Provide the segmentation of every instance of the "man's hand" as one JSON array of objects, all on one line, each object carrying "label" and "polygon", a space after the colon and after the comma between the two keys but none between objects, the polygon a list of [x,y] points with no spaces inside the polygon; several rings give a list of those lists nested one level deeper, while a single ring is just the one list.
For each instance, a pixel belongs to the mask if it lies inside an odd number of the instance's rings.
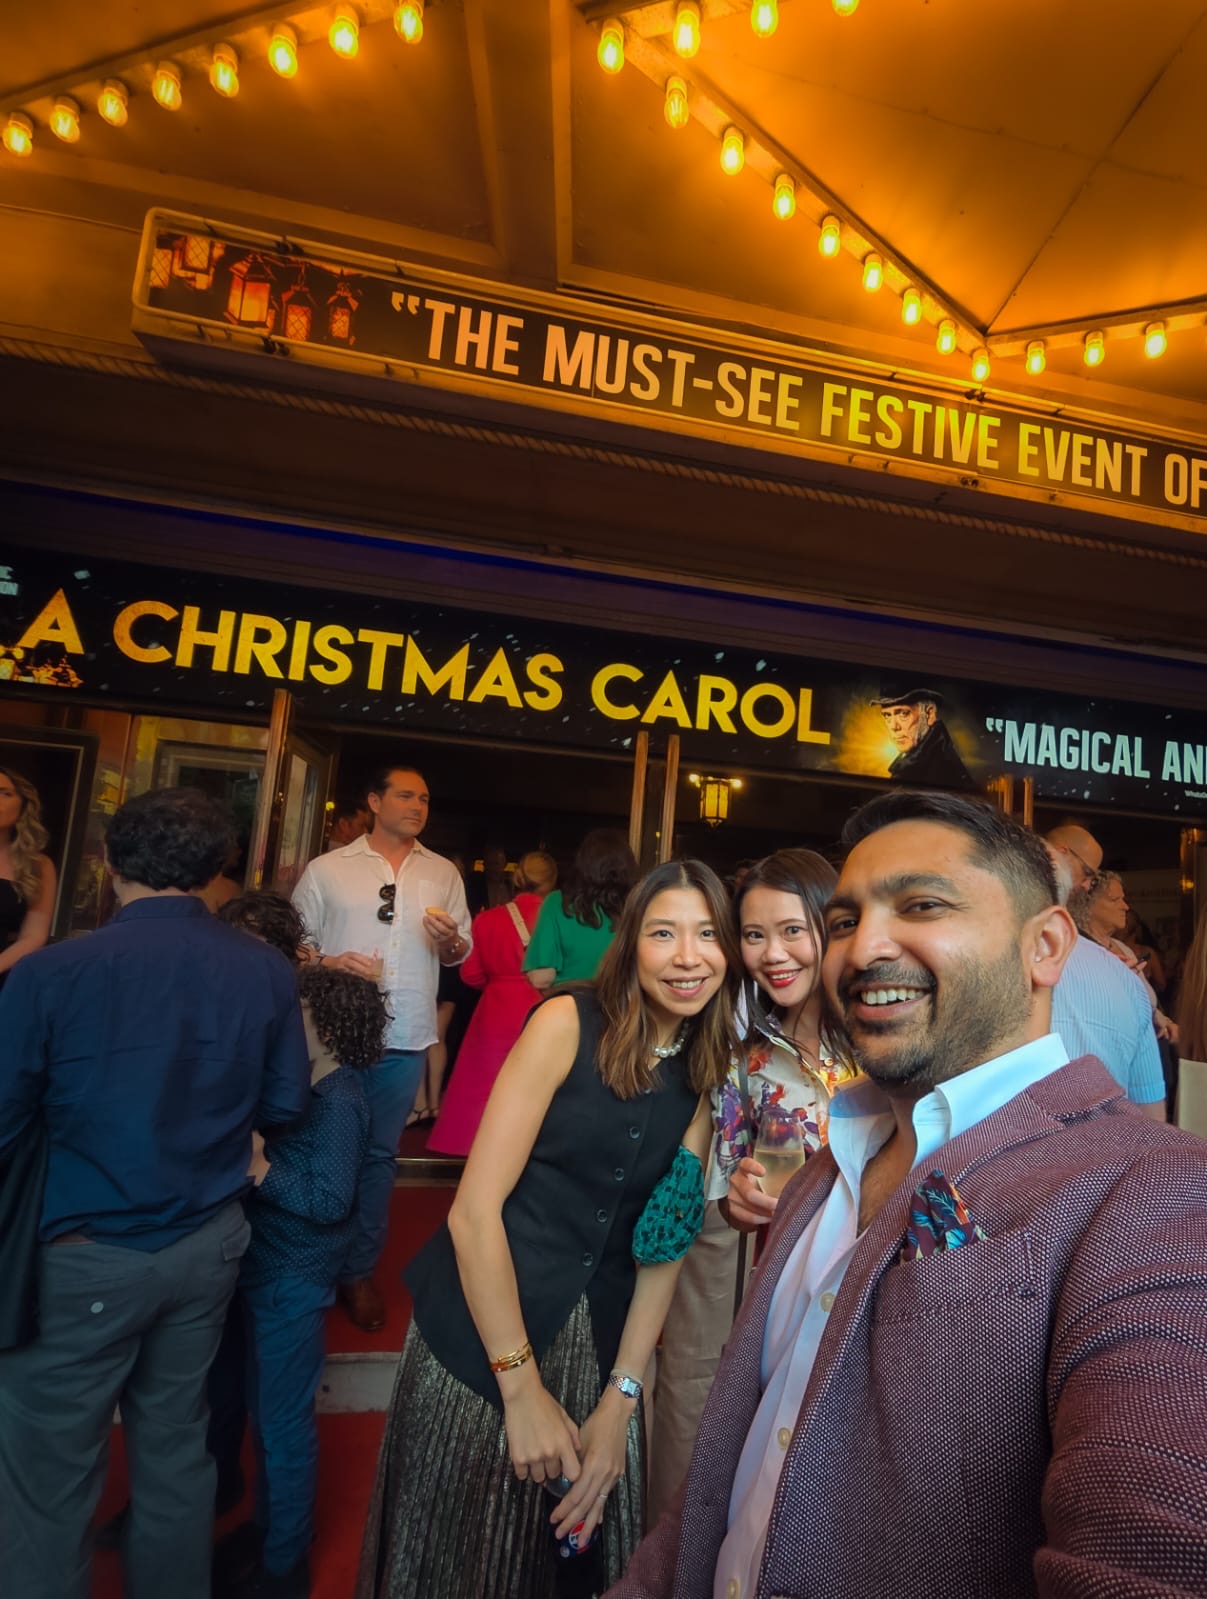
[{"label": "man's hand", "polygon": [[758,1180],[766,1175],[766,1169],[752,1157],[744,1157],[730,1178],[728,1195],[721,1205],[730,1225],[739,1231],[753,1231],[768,1224],[776,1210],[778,1198],[764,1193]]},{"label": "man's hand", "polygon": [[354,951],[348,951],[337,955],[325,954],[319,957],[320,962],[326,969],[346,971],[373,982],[379,981],[381,976],[381,956],[374,957]]},{"label": "man's hand", "polygon": [[252,1137],[252,1157],[247,1174],[252,1178],[255,1187],[260,1187],[270,1170],[270,1163],[265,1156],[265,1143],[262,1135],[257,1131],[253,1130]]},{"label": "man's hand", "polygon": [[436,947],[438,955],[442,958],[456,952],[462,941],[457,923],[453,917],[446,912],[433,907],[425,911],[422,924],[425,932]]}]

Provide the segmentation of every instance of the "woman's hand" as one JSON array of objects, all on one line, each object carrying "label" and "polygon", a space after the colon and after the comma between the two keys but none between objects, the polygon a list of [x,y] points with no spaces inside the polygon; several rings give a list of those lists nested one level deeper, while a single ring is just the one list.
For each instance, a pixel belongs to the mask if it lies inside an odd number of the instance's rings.
[{"label": "woman's hand", "polygon": [[574,1482],[580,1477],[578,1429],[562,1407],[539,1381],[527,1384],[513,1395],[504,1399],[504,1416],[510,1456],[517,1479],[542,1483],[548,1478],[566,1477]]},{"label": "woman's hand", "polygon": [[744,1157],[730,1178],[726,1207],[727,1221],[738,1230],[749,1231],[765,1226],[775,1214],[779,1198],[765,1194],[757,1181],[766,1175],[766,1169],[752,1157]]},{"label": "woman's hand", "polygon": [[573,1487],[563,1498],[550,1518],[559,1539],[582,1524],[581,1543],[588,1542],[604,1513],[608,1495],[625,1472],[627,1427],[637,1403],[610,1386],[605,1388],[598,1404],[579,1430],[582,1466]]}]

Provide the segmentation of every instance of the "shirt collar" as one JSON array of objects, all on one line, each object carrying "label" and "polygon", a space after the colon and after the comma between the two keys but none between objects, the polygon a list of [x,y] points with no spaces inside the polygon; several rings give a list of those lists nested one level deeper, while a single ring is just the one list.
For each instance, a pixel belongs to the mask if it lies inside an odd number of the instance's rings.
[{"label": "shirt collar", "polygon": [[112,918],[113,922],[149,918],[192,917],[199,915],[210,916],[208,908],[201,899],[192,894],[143,897],[120,908]]},{"label": "shirt collar", "polygon": [[[339,856],[371,855],[385,862],[385,858],[368,843],[368,833],[361,835],[350,844],[335,852]],[[414,855],[428,855],[432,854],[417,837],[413,842],[412,847],[407,856],[408,861]]]}]

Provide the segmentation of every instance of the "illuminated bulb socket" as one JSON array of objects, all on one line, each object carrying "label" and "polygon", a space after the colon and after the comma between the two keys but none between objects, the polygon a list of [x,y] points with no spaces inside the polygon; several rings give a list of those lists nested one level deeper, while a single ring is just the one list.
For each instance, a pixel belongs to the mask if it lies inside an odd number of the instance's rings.
[{"label": "illuminated bulb socket", "polygon": [[842,17],[852,16],[859,6],[859,0],[832,0],[833,11]]},{"label": "illuminated bulb socket", "polygon": [[281,77],[289,79],[296,75],[298,69],[297,38],[295,30],[287,24],[276,24],[273,29],[268,52],[270,66]]},{"label": "illuminated bulb socket", "polygon": [[33,141],[33,122],[25,113],[15,112],[10,114],[5,125],[2,136],[3,145],[9,153],[19,157],[26,157],[32,153]]},{"label": "illuminated bulb socket", "polygon": [[723,171],[728,175],[735,175],[741,172],[745,163],[744,136],[740,130],[732,126],[725,130],[722,140],[720,156],[720,163]]},{"label": "illuminated bulb socket", "polygon": [[778,0],[753,0],[750,17],[751,26],[756,35],[761,38],[768,38],[774,34],[779,24]]},{"label": "illuminated bulb socket", "polygon": [[424,0],[404,0],[396,8],[394,14],[394,26],[401,39],[408,44],[416,44],[422,39],[424,26]]},{"label": "illuminated bulb socket", "polygon": [[622,22],[615,18],[610,18],[603,25],[597,55],[598,62],[603,70],[610,74],[619,73],[624,66],[624,28]]},{"label": "illuminated bulb socket", "polygon": [[1144,334],[1144,351],[1147,358],[1155,359],[1164,354],[1167,348],[1167,338],[1164,322],[1155,322],[1146,326]]},{"label": "illuminated bulb socket", "polygon": [[914,326],[920,323],[922,316],[922,303],[920,294],[916,289],[910,288],[903,292],[901,314],[903,323],[909,326]]},{"label": "illuminated bulb socket", "polygon": [[819,252],[824,257],[830,259],[837,257],[841,248],[841,224],[839,218],[828,214],[822,221],[818,243]]},{"label": "illuminated bulb socket", "polygon": [[939,322],[936,339],[936,347],[939,353],[945,355],[950,355],[956,350],[958,341],[957,329],[955,323],[950,319],[944,319]]},{"label": "illuminated bulb socket", "polygon": [[211,85],[218,94],[226,98],[233,98],[239,93],[238,60],[237,53],[231,45],[222,42],[214,47],[209,76]]},{"label": "illuminated bulb socket", "polygon": [[1104,334],[1100,331],[1091,331],[1085,335],[1083,343],[1083,360],[1085,365],[1089,367],[1095,367],[1103,363],[1105,356],[1105,345]]},{"label": "illuminated bulb socket", "polygon": [[865,291],[872,293],[879,291],[883,284],[884,279],[883,260],[879,254],[872,252],[864,257],[862,281]]},{"label": "illuminated bulb socket", "polygon": [[671,128],[677,130],[686,126],[690,116],[687,87],[683,78],[673,75],[666,82],[664,113],[665,119]]},{"label": "illuminated bulb socket", "polygon": [[340,59],[351,60],[357,55],[359,47],[359,18],[355,9],[347,5],[341,5],[336,12],[329,29],[328,38],[333,51]]},{"label": "illuminated bulb socket", "polygon": [[80,136],[80,107],[74,99],[64,96],[55,101],[49,123],[51,130],[57,138],[66,143],[76,143]]},{"label": "illuminated bulb socket", "polygon": [[989,354],[986,348],[978,347],[973,353],[971,365],[971,372],[973,380],[978,383],[984,383],[990,375],[991,365]]},{"label": "illuminated bulb socket", "polygon": [[152,94],[157,103],[166,110],[175,111],[180,109],[182,102],[181,74],[177,66],[171,62],[163,62],[157,67],[152,84]]},{"label": "illuminated bulb socket", "polygon": [[112,126],[121,127],[125,125],[128,119],[128,92],[125,85],[119,80],[105,80],[98,97],[97,110],[102,119]]},{"label": "illuminated bulb socket", "polygon": [[672,31],[672,44],[674,49],[682,58],[689,59],[695,56],[700,46],[701,36],[700,7],[696,0],[680,0],[676,6]]},{"label": "illuminated bulb socket", "polygon": [[779,220],[790,220],[796,209],[795,182],[789,174],[781,173],[776,177],[773,196],[773,213]]},{"label": "illuminated bulb socket", "polygon": [[1025,363],[1026,371],[1033,376],[1037,376],[1043,373],[1046,367],[1046,351],[1044,341],[1040,340],[1035,340],[1028,343],[1026,350]]}]

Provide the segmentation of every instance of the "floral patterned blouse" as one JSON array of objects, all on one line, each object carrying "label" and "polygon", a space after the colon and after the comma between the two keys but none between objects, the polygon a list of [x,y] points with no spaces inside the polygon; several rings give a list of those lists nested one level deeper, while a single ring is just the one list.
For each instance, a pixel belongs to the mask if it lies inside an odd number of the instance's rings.
[{"label": "floral patterned blouse", "polygon": [[[712,1201],[726,1196],[731,1176],[743,1158],[753,1154],[761,1121],[771,1107],[792,1115],[800,1124],[806,1158],[827,1144],[830,1096],[859,1075],[855,1067],[831,1055],[823,1046],[818,1073],[802,1065],[789,1041],[756,1023],[757,1033],[747,1044],[746,1069],[749,1102],[743,1094],[739,1059],[732,1060],[727,1078],[713,1097],[714,1138],[706,1198]],[[825,1092],[818,1094],[819,1081]]]}]

